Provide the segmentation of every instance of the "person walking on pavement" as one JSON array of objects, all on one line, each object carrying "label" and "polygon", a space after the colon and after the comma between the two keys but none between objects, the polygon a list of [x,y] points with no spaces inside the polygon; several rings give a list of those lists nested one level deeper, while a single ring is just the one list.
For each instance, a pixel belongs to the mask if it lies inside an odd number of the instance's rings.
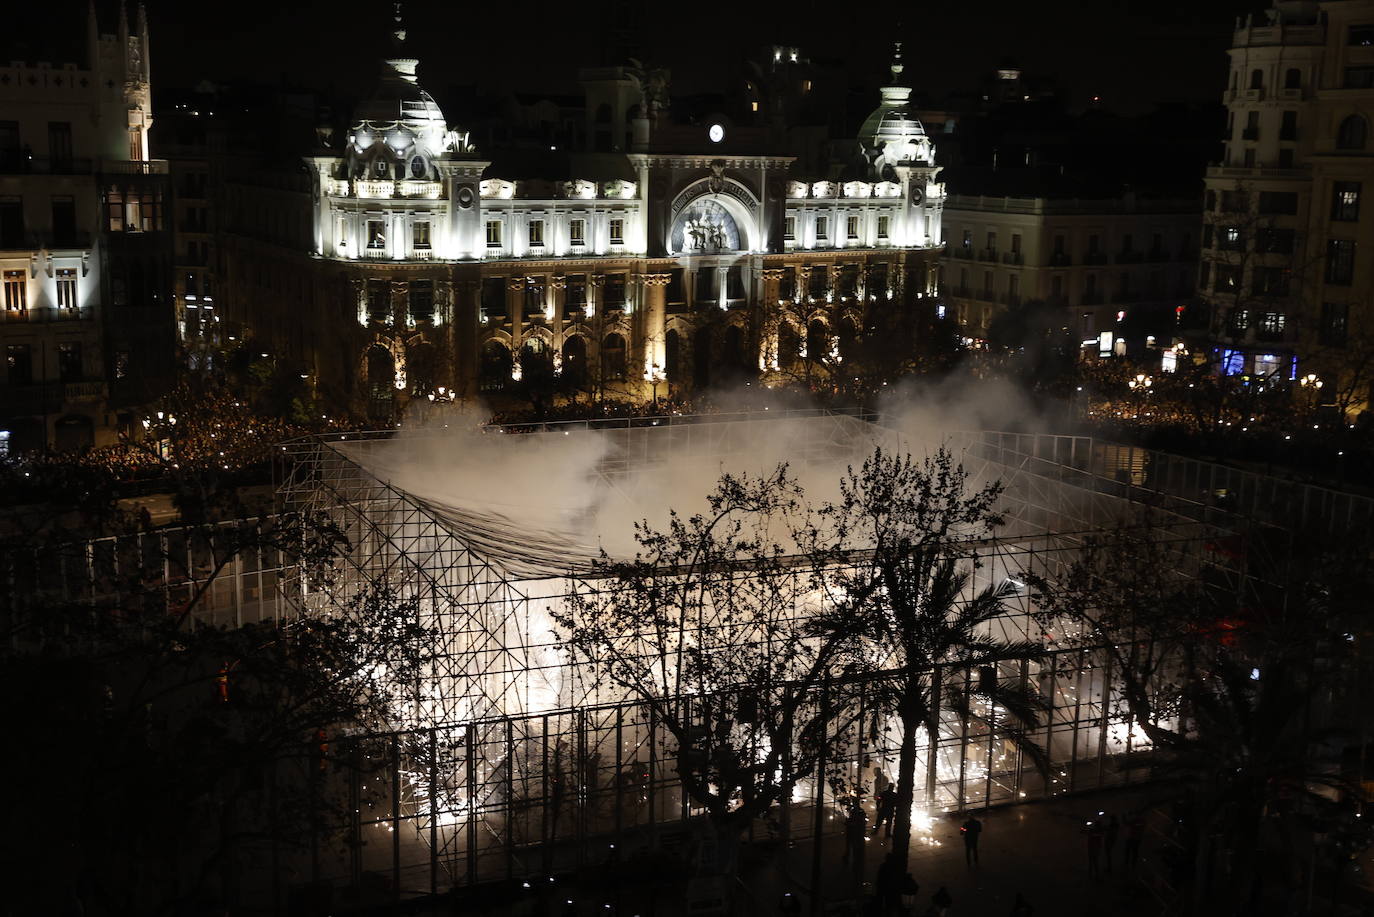
[{"label": "person walking on pavement", "polygon": [[1089,877],[1093,879],[1101,878],[1100,862],[1104,836],[1104,827],[1100,819],[1095,819],[1088,822],[1086,826],[1088,853],[1088,869]]},{"label": "person walking on pavement", "polygon": [[930,911],[927,913],[932,917],[945,917],[952,906],[952,898],[945,886],[941,886],[933,896]]},{"label": "person walking on pavement", "polygon": [[1117,817],[1114,813],[1109,819],[1104,830],[1104,845],[1106,872],[1111,875],[1113,869],[1114,849],[1116,845],[1120,829],[1120,824]]},{"label": "person walking on pavement", "polygon": [[886,785],[879,793],[877,797],[877,818],[870,834],[875,837],[880,829],[886,824],[886,837],[891,837],[892,827],[895,821],[895,812],[898,795],[896,789],[890,785]]},{"label": "person walking on pavement", "polygon": [[978,845],[981,832],[983,828],[982,823],[971,814],[960,829],[963,836],[966,855],[966,865],[976,865],[979,861]]},{"label": "person walking on pavement", "polygon": [[1133,873],[1139,856],[1140,848],[1144,838],[1146,824],[1144,811],[1140,810],[1131,815],[1126,826],[1126,838],[1123,859],[1124,865],[1128,873]]},{"label": "person walking on pavement", "polygon": [[842,862],[847,863],[853,861],[856,865],[861,864],[866,833],[867,819],[860,804],[855,800],[851,802],[845,825],[845,837],[846,841]]}]

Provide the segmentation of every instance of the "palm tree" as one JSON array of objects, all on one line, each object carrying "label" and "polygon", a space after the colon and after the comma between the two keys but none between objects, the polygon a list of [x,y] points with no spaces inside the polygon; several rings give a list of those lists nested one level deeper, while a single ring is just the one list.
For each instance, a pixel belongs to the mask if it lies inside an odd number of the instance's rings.
[{"label": "palm tree", "polygon": [[[909,850],[918,732],[925,730],[935,748],[942,707],[980,722],[1023,748],[1032,762],[1045,766],[1044,752],[1027,738],[1026,729],[1036,725],[1039,697],[1023,686],[1004,685],[994,676],[998,663],[1040,659],[1045,654],[1038,643],[1000,638],[993,627],[1017,588],[1010,582],[984,588],[965,600],[977,561],[975,542],[1002,522],[993,506],[1003,490],[997,481],[970,493],[967,471],[943,448],[918,464],[907,454],[887,454],[879,447],[857,472],[852,467],[842,483],[840,501],[822,510],[832,521],[840,569],[831,586],[831,610],[817,623],[820,628],[843,635],[855,668],[893,674],[875,700],[879,709],[900,719],[902,730],[898,764],[897,807],[892,856],[904,864]],[[945,683],[943,672],[980,670],[967,688]],[[974,698],[983,700],[986,713],[975,708]]]}]

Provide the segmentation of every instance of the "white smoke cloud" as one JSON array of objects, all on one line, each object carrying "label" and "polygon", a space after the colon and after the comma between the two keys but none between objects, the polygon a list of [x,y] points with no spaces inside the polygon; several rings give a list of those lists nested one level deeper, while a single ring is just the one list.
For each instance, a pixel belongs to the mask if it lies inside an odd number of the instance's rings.
[{"label": "white smoke cloud", "polygon": [[480,407],[443,416],[442,423],[408,424],[391,440],[339,444],[340,449],[379,479],[431,505],[504,528],[513,548],[586,559],[602,547],[615,557],[634,554],[634,524],[643,519],[656,529],[666,525],[670,509],[684,516],[706,510],[706,497],[723,473],[764,475],[786,462],[814,508],[835,497],[847,466],[860,464],[879,441],[922,458],[963,432],[987,429],[1028,429],[1043,423],[1027,398],[1010,384],[957,377],[934,383],[913,382],[897,386],[879,402],[881,424],[837,424],[812,412],[796,412],[797,398],[751,385],[712,398],[721,413],[692,423],[593,430],[567,424],[560,433],[504,433],[480,425],[487,413]]}]

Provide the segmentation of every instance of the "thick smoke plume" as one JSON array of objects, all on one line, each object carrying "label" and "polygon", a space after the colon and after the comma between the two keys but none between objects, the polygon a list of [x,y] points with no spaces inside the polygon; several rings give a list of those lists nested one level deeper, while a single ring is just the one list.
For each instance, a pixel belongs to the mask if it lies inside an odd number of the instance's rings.
[{"label": "thick smoke plume", "polygon": [[814,508],[835,497],[847,466],[860,464],[878,443],[922,457],[949,443],[953,434],[988,429],[1024,431],[1039,424],[1030,402],[1010,384],[966,380],[896,386],[880,403],[880,426],[851,425],[848,440],[817,442],[817,419],[788,410],[796,402],[773,398],[755,386],[715,398],[718,406],[751,411],[748,420],[726,413],[721,421],[643,429],[596,431],[569,429],[564,435],[505,433],[481,426],[484,410],[447,414],[440,423],[409,424],[392,440],[340,445],[342,450],[378,478],[434,507],[463,512],[508,528],[515,538],[562,546],[570,560],[589,557],[602,547],[615,557],[634,553],[634,523],[645,519],[653,527],[663,527],[672,509],[685,516],[705,509],[705,498],[723,473],[761,475],[786,462]]}]

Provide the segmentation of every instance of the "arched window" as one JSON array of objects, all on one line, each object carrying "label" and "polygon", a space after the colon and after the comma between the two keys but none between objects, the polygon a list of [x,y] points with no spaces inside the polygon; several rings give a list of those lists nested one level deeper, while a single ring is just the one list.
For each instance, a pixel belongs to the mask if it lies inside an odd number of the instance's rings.
[{"label": "arched window", "polygon": [[810,322],[807,328],[807,358],[814,363],[827,359],[829,350],[828,336],[828,330],[824,322],[817,319]]},{"label": "arched window", "polygon": [[493,392],[503,390],[509,381],[512,368],[512,358],[509,349],[501,342],[493,340],[487,342],[482,349],[479,367],[479,390]]},{"label": "arched window", "polygon": [[1297,89],[1301,88],[1301,71],[1297,68],[1290,68],[1285,71],[1284,89]]},{"label": "arched window", "polygon": [[567,382],[574,387],[581,386],[586,381],[587,361],[587,350],[586,339],[580,335],[571,335],[565,339],[562,352],[563,356],[562,373]]},{"label": "arched window", "polygon": [[840,325],[838,335],[838,347],[841,358],[844,363],[850,363],[858,358],[859,331],[852,318],[846,318]]},{"label": "arched window", "polygon": [[795,367],[800,357],[800,335],[796,326],[789,322],[784,322],[779,325],[777,360],[780,369],[789,370]]},{"label": "arched window", "polygon": [[729,375],[736,376],[745,371],[745,342],[743,329],[738,325],[730,325],[725,332],[722,350],[722,364]]},{"label": "arched window", "polygon": [[368,414],[375,418],[385,418],[391,415],[395,378],[395,362],[390,350],[380,345],[373,345],[367,352]]},{"label": "arched window", "polygon": [[1263,73],[1261,69],[1256,69],[1251,72],[1249,88],[1255,90],[1263,88]]},{"label": "arched window", "polygon": [[553,377],[553,367],[551,351],[545,341],[539,338],[529,338],[521,348],[521,359],[522,381],[536,386],[549,384]]},{"label": "arched window", "polygon": [[1350,115],[1343,120],[1338,128],[1336,145],[1338,149],[1353,150],[1362,150],[1366,147],[1368,129],[1366,120],[1361,115]]},{"label": "arched window", "polygon": [[626,378],[626,344],[623,336],[613,332],[604,337],[601,350],[601,362],[603,379],[609,381],[620,381]]},{"label": "arched window", "polygon": [[406,363],[408,380],[412,391],[418,394],[425,394],[436,391],[441,367],[439,351],[433,344],[426,341],[420,341],[407,347],[407,358]]},{"label": "arched window", "polygon": [[667,381],[671,383],[681,383],[681,339],[678,331],[669,329],[666,333],[664,352],[664,373]]},{"label": "arched window", "polygon": [[695,333],[692,344],[693,368],[693,383],[696,388],[704,388],[710,384],[711,376],[711,364],[713,344],[713,334],[710,327],[701,327]]}]

